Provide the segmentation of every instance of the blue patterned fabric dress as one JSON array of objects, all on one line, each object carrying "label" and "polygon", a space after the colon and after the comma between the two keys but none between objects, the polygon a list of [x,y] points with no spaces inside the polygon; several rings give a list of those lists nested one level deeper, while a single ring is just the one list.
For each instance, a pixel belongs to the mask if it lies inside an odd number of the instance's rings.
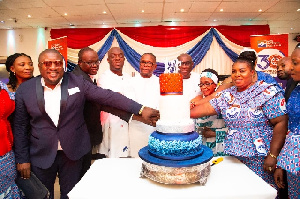
[{"label": "blue patterned fabric dress", "polygon": [[228,128],[228,132],[225,138],[224,144],[225,144],[224,153],[237,157],[239,159],[258,175],[268,183],[276,187],[273,175],[268,173],[263,170],[263,162],[269,150],[273,132],[272,126],[269,120],[286,114],[286,110],[285,101],[283,95],[283,90],[263,81],[259,81],[243,92],[238,92],[235,86],[218,93],[216,98],[210,100],[210,103],[218,114],[222,114],[225,123]]},{"label": "blue patterned fabric dress", "polygon": [[256,71],[257,75],[258,82],[259,81],[263,81],[269,84],[272,84],[280,89],[282,89],[278,83],[275,79],[275,78],[270,75],[270,74],[262,72],[263,71]]},{"label": "blue patterned fabric dress", "polygon": [[300,85],[298,84],[296,88],[292,92],[287,105],[287,109],[289,118],[289,122],[288,126],[289,130],[286,138],[284,146],[281,151],[278,157],[278,161],[277,166],[287,171],[288,189],[289,197],[292,199],[298,199],[300,196]]}]

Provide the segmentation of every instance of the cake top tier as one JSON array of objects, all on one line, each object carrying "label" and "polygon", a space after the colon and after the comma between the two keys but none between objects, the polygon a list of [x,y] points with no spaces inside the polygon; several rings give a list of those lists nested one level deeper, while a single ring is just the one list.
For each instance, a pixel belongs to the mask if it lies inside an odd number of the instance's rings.
[{"label": "cake top tier", "polygon": [[160,88],[160,94],[163,95],[182,95],[183,93],[183,78],[181,74],[177,73],[164,73],[159,76]]}]

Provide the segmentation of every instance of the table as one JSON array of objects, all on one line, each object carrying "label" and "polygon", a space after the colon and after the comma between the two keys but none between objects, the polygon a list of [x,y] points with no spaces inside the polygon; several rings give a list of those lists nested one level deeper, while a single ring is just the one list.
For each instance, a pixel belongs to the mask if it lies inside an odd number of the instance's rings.
[{"label": "table", "polygon": [[176,199],[211,199],[215,198],[220,199],[274,199],[277,194],[276,190],[266,183],[246,166],[234,157],[225,157],[222,162],[211,167],[211,173],[208,178],[207,182],[204,187],[198,184],[184,185],[167,185],[158,183],[146,178],[140,178],[142,160],[138,158],[107,158],[95,161],[92,165],[90,169],[76,186],[72,190],[68,195],[70,199],[82,199],[105,198],[118,199],[116,198],[129,199]]}]

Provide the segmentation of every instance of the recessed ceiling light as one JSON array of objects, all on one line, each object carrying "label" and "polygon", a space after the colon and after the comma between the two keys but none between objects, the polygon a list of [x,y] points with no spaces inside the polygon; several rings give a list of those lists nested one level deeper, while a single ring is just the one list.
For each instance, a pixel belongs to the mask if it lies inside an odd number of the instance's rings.
[{"label": "recessed ceiling light", "polygon": [[297,11],[300,11],[300,9],[297,9]]},{"label": "recessed ceiling light", "polygon": [[218,20],[214,19],[213,21],[216,22]]},{"label": "recessed ceiling light", "polygon": [[144,10],[142,10],[142,13],[144,13]]},{"label": "recessed ceiling light", "polygon": [[71,23],[68,25],[72,26],[76,26],[74,24]]},{"label": "recessed ceiling light", "polygon": [[[176,22],[175,21],[171,21],[170,25],[175,26],[176,24]],[[173,28],[172,28],[170,29],[175,29]]]},{"label": "recessed ceiling light", "polygon": [[262,12],[262,9],[257,10],[260,12]]},{"label": "recessed ceiling light", "polygon": [[65,13],[63,14],[66,16],[69,14]]},{"label": "recessed ceiling light", "polygon": [[294,28],[291,28],[292,31]]},{"label": "recessed ceiling light", "polygon": [[223,9],[220,9],[221,12],[223,12]]},{"label": "recessed ceiling light", "polygon": [[31,15],[28,15],[28,18],[31,18]]},{"label": "recessed ceiling light", "polygon": [[5,21],[1,20],[0,22],[3,23],[5,23]]},{"label": "recessed ceiling light", "polygon": [[106,11],[103,11],[103,14],[106,14]]},{"label": "recessed ceiling light", "polygon": [[184,12],[184,9],[180,9],[180,12]]}]

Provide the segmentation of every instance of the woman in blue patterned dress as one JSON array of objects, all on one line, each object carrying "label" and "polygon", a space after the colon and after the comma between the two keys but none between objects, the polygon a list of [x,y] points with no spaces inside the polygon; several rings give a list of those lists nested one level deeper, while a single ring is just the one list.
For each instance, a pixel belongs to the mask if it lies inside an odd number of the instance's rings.
[{"label": "woman in blue patterned dress", "polygon": [[231,76],[234,86],[222,91],[213,99],[206,103],[197,106],[191,109],[191,117],[196,118],[210,115],[221,114],[228,129],[224,142],[225,146],[224,153],[234,156],[240,160],[258,175],[268,183],[276,187],[272,173],[275,169],[277,161],[276,157],[279,153],[284,143],[285,136],[287,131],[287,121],[286,108],[282,90],[272,84],[269,84],[263,81],[255,81],[255,63],[248,59],[240,56],[232,66],[232,72]]},{"label": "woman in blue patterned dress", "polygon": [[[284,146],[279,155],[278,158],[277,168],[274,174],[275,181],[279,188],[284,188],[282,187],[287,186],[283,184],[283,173],[282,169],[286,170],[287,172],[288,192],[290,199],[299,199],[300,195],[300,82],[292,92],[287,105],[287,110],[289,118],[288,127],[289,130],[286,139]],[[300,48],[296,48],[293,52],[291,56],[292,60],[292,69],[291,76],[294,81],[300,81]]]},{"label": "woman in blue patterned dress", "polygon": [[[223,156],[225,155],[224,150],[224,141],[227,130],[228,130],[223,119],[221,115],[215,115],[211,116],[207,116],[195,119],[195,128],[198,133],[202,135],[202,143],[212,149],[214,157],[215,156]],[[200,82],[199,86],[203,95],[203,97],[206,97],[213,93],[216,89],[218,84],[218,74],[215,70],[211,69],[207,69],[203,70],[200,76]]]}]

